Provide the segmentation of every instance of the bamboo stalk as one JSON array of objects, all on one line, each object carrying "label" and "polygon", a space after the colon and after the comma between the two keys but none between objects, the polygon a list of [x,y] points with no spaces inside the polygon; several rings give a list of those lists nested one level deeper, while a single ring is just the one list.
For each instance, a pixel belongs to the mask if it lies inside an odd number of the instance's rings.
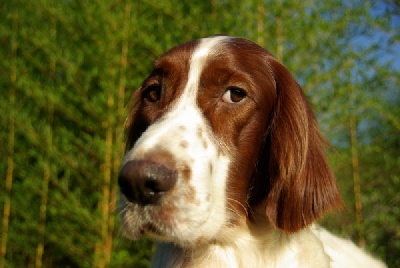
[{"label": "bamboo stalk", "polygon": [[[118,141],[122,133],[124,119],[125,105],[126,75],[128,63],[129,34],[131,13],[132,9],[132,1],[126,1],[125,6],[124,19],[123,38],[121,46],[120,69],[119,83],[117,99],[117,125],[112,127],[116,129],[115,134],[116,143],[115,141],[116,150],[115,150],[112,158],[113,164],[112,169],[110,174],[114,174],[115,179],[119,169],[121,157],[123,153],[124,147],[121,141],[119,143]],[[110,180],[110,193],[108,205],[109,205],[108,210],[110,214],[108,220],[108,233],[106,242],[104,255],[106,256],[106,261],[105,259],[106,266],[109,266],[112,252],[113,234],[115,219],[111,214],[116,210],[117,198],[117,185],[116,180]]]},{"label": "bamboo stalk", "polygon": [[360,247],[365,247],[365,236],[363,222],[362,209],[361,192],[361,188],[359,166],[359,157],[357,135],[356,121],[356,117],[353,113],[350,117],[350,132],[351,140],[352,168],[353,172],[352,172],[354,188],[355,209],[356,219],[356,223],[358,238],[358,243]]},{"label": "bamboo stalk", "polygon": [[[52,129],[54,109],[54,104],[50,94],[48,98],[47,123],[48,127],[44,136],[45,138],[44,144],[46,144],[46,159],[44,159],[43,168],[43,178],[41,196],[41,200],[39,214],[39,219],[38,232],[39,236],[38,243],[36,250],[35,265],[36,268],[42,267],[42,263],[44,251],[45,239],[45,231],[47,215],[48,193],[49,183],[51,175],[50,159],[52,146]],[[51,78],[54,78],[56,69],[56,61],[51,59],[50,66],[50,74]],[[55,40],[57,34],[56,29],[56,25],[54,21],[53,21],[50,33],[52,39]]]},{"label": "bamboo stalk", "polygon": [[280,0],[278,0],[277,3],[277,7],[278,13],[276,19],[276,30],[277,48],[276,57],[278,61],[283,62],[283,50],[284,36],[283,29],[282,8],[282,4]]},{"label": "bamboo stalk", "polygon": [[47,163],[45,159],[44,168],[43,166],[44,171],[43,176],[42,191],[41,196],[42,194],[39,215],[39,223],[38,230],[39,236],[37,248],[36,247],[35,267],[38,268],[42,267],[42,262],[44,251],[44,247],[46,219],[47,208],[48,194],[48,187],[51,174],[50,168],[48,163]]},{"label": "bamboo stalk", "polygon": [[[365,236],[363,222],[362,210],[361,189],[360,177],[359,164],[359,157],[357,133],[357,123],[356,110],[357,108],[355,91],[354,86],[350,85],[349,99],[350,107],[351,112],[350,113],[349,119],[351,155],[352,172],[353,182],[353,187],[355,207],[356,224],[356,228],[358,239],[358,245],[361,247],[365,247]],[[349,62],[349,70],[353,65],[353,61],[350,57]],[[352,73],[348,72],[348,77],[351,81],[351,74]]]},{"label": "bamboo stalk", "polygon": [[[9,224],[11,212],[11,199],[14,169],[15,138],[15,117],[13,112],[11,112],[9,119],[9,130],[7,152],[7,169],[5,181],[5,200],[3,208],[2,225],[1,237],[0,254],[0,268],[4,268],[7,250],[8,234]],[[16,56],[16,52],[18,45],[16,39],[16,34],[18,27],[18,14],[14,13],[12,16],[12,27],[11,50],[12,59],[11,63],[10,74],[10,90],[9,99],[10,107],[14,107],[16,100],[16,92],[15,85],[17,78]],[[16,109],[11,109],[13,111]]]},{"label": "bamboo stalk", "polygon": [[[5,267],[5,260],[7,249],[8,236],[8,232],[11,210],[11,198],[13,178],[14,164],[14,154],[15,132],[15,127],[14,118],[10,118],[10,128],[8,142],[7,170],[6,176],[5,189],[5,195],[6,193],[5,200],[3,209],[2,226],[1,242],[0,253],[0,267],[3,268]],[[15,90],[12,90],[10,97],[10,104],[15,103]]]},{"label": "bamboo stalk", "polygon": [[217,14],[217,0],[211,0],[211,8],[212,6],[211,17],[213,22],[216,22]]},{"label": "bamboo stalk", "polygon": [[257,43],[262,47],[266,46],[265,45],[265,41],[264,36],[265,36],[264,31],[265,31],[264,27],[265,15],[264,1],[257,0]]},{"label": "bamboo stalk", "polygon": [[98,246],[102,247],[97,251],[102,254],[97,255],[97,262],[96,267],[106,267],[107,263],[107,257],[104,253],[106,252],[106,246],[108,234],[108,228],[110,209],[109,205],[110,195],[110,188],[112,168],[112,157],[113,135],[112,112],[112,108],[114,105],[114,98],[111,93],[108,97],[107,103],[109,114],[107,121],[108,121],[106,130],[105,145],[105,156],[103,174],[104,176],[103,181],[102,194],[103,196],[100,202],[100,206],[102,214],[101,235],[101,241]]}]

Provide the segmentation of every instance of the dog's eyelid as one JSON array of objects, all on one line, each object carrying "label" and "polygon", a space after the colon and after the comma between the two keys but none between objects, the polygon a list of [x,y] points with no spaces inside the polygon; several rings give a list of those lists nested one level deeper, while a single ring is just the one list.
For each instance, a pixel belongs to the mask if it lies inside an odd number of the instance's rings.
[{"label": "dog's eyelid", "polygon": [[155,102],[159,101],[161,97],[162,87],[160,84],[150,84],[142,89],[142,99],[143,99],[149,102]]},{"label": "dog's eyelid", "polygon": [[247,93],[243,88],[235,86],[228,86],[226,90],[222,97],[222,101],[226,103],[237,103],[241,101],[247,97]]}]

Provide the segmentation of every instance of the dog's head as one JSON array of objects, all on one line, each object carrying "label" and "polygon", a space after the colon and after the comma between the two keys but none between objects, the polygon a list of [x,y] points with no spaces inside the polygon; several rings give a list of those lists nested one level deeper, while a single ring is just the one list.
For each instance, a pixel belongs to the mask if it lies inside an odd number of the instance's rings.
[{"label": "dog's head", "polygon": [[122,194],[122,212],[125,230],[128,236],[134,239],[147,232],[163,239],[184,245],[219,239],[222,229],[244,227],[253,220],[252,211],[256,208],[262,208],[271,225],[288,232],[298,231],[318,219],[325,210],[340,205],[342,201],[337,189],[334,178],[325,159],[323,150],[325,143],[319,132],[316,120],[299,86],[287,69],[265,50],[254,43],[244,39],[224,36],[215,36],[183,44],[172,49],[157,60],[151,73],[132,97],[132,109],[127,121],[127,150],[120,173],[119,182]]}]

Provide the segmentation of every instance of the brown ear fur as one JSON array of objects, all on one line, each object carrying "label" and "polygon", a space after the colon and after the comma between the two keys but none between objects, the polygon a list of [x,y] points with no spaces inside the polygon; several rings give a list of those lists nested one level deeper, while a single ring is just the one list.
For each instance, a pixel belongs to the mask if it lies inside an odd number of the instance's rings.
[{"label": "brown ear fur", "polygon": [[266,203],[266,214],[272,224],[279,228],[289,232],[294,232],[310,224],[321,216],[323,212],[331,208],[336,208],[341,206],[343,202],[340,195],[332,172],[329,167],[324,155],[324,148],[327,144],[319,132],[317,121],[300,87],[286,68],[275,59],[271,59],[270,63],[277,88],[277,101],[269,132],[269,145],[264,148],[269,150],[268,159],[269,192]]}]

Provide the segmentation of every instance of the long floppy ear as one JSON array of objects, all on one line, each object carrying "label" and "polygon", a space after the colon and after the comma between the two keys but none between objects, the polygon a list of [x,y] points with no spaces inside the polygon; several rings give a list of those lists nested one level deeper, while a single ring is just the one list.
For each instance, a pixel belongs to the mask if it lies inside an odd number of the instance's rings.
[{"label": "long floppy ear", "polygon": [[132,95],[128,105],[128,109],[130,109],[129,115],[126,119],[125,123],[126,141],[125,152],[131,149],[137,140],[146,129],[146,124],[138,113],[139,113],[141,102],[141,96],[140,89],[137,89]]},{"label": "long floppy ear", "polygon": [[343,202],[340,195],[332,172],[329,167],[324,155],[324,148],[327,144],[319,131],[317,121],[300,87],[286,68],[276,60],[271,57],[270,64],[276,84],[277,98],[275,109],[272,116],[268,139],[269,145],[264,148],[268,150],[268,161],[269,191],[266,202],[266,214],[272,224],[285,231],[291,232],[298,231],[316,220],[328,209],[340,207]]}]

